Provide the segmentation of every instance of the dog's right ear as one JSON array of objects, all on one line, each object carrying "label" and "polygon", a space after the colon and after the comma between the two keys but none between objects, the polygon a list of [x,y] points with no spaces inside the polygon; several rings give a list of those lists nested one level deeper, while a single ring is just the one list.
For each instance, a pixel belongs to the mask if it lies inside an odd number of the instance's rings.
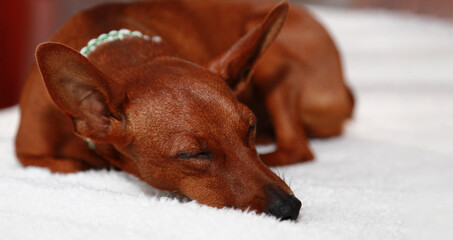
[{"label": "dog's right ear", "polygon": [[209,70],[223,77],[227,82],[230,87],[237,95],[241,90],[240,84],[241,86],[247,85],[250,79],[255,65],[258,60],[269,47],[278,35],[286,19],[289,8],[288,2],[282,1],[276,5],[262,21],[245,35],[238,40],[227,50],[209,62],[205,65]]},{"label": "dog's right ear", "polygon": [[107,77],[78,52],[62,44],[49,42],[39,45],[36,52],[37,62],[46,86],[51,97],[58,107],[71,117],[75,132],[82,137],[87,137],[97,141],[102,141],[111,133],[113,128],[118,125],[120,117],[112,96],[116,95],[112,91],[114,83],[108,80]]}]

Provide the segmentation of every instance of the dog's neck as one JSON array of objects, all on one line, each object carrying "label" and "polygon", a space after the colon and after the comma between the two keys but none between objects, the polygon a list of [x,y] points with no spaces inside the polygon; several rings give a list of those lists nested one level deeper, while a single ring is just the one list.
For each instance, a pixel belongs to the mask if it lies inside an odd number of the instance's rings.
[{"label": "dog's neck", "polygon": [[113,80],[121,85],[125,84],[128,79],[120,78],[119,72],[123,72],[148,63],[154,58],[162,56],[175,56],[174,52],[161,36],[155,35],[149,36],[136,31],[132,31],[125,29],[117,31],[111,31],[105,34],[101,34],[98,38],[91,39],[85,47],[81,49],[81,54],[85,56],[101,71]]}]

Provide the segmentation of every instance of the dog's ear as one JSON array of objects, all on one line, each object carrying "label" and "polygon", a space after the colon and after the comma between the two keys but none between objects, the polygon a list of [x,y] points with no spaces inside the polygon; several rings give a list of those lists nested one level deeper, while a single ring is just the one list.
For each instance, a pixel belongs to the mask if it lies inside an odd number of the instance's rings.
[{"label": "dog's ear", "polygon": [[116,95],[112,91],[112,82],[83,56],[76,51],[62,44],[48,42],[39,45],[36,52],[37,62],[46,86],[51,97],[58,107],[66,113],[72,120],[75,132],[83,137],[88,137],[94,140],[101,141],[107,137],[111,132],[115,122],[118,123],[120,118],[112,96]]},{"label": "dog's ear", "polygon": [[207,64],[207,68],[213,72],[220,75],[227,80],[231,89],[236,90],[238,86],[238,84],[242,82],[247,83],[252,73],[254,65],[259,58],[275,39],[280,31],[285,21],[289,6],[287,2],[285,1],[276,5],[263,21],[241,38],[231,47],[225,52]]}]

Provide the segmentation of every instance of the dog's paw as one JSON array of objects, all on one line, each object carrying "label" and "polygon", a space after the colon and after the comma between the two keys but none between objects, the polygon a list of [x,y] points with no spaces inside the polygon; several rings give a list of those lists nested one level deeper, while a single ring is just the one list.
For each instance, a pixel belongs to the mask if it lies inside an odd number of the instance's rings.
[{"label": "dog's paw", "polygon": [[314,156],[308,146],[292,149],[287,149],[278,147],[276,151],[271,153],[260,155],[261,159],[266,165],[271,166],[279,166],[292,164],[310,161],[314,159]]}]

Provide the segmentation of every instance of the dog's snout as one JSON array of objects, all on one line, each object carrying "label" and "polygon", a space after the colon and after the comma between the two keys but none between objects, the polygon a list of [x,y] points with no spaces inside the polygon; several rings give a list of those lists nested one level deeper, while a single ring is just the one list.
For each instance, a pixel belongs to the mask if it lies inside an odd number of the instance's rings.
[{"label": "dog's snout", "polygon": [[301,201],[291,194],[289,194],[280,187],[276,185],[271,185],[266,187],[266,194],[269,200],[268,201],[266,212],[282,220],[295,220],[298,216],[302,205]]},{"label": "dog's snout", "polygon": [[267,212],[272,215],[283,220],[296,220],[299,214],[302,204],[300,200],[298,199],[293,195],[289,195],[284,199],[278,199],[271,202],[268,206]]}]

